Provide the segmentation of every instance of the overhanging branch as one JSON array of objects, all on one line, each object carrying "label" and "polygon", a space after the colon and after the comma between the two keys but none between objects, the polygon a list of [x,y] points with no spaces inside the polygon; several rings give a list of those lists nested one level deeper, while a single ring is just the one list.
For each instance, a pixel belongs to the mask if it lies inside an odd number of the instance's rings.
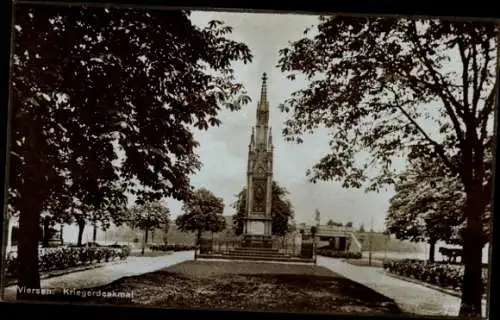
[{"label": "overhanging branch", "polygon": [[[413,28],[411,33],[413,42],[417,48],[416,51],[421,62],[425,65],[434,81],[434,84],[425,83],[441,98],[448,115],[449,115],[454,127],[458,138],[462,145],[464,142],[464,134],[462,131],[457,115],[466,121],[467,119],[467,114],[465,113],[464,106],[457,101],[449,90],[449,87],[444,82],[441,75],[436,71],[427,57],[423,53],[425,51],[420,42],[417,34],[416,23],[412,23]],[[455,111],[453,107],[453,106],[455,106]]]},{"label": "overhanging branch", "polygon": [[431,138],[427,133],[403,107],[402,105],[397,103],[397,97],[395,97],[396,101],[396,105],[392,106],[400,110],[402,113],[413,125],[429,143],[435,147],[435,151],[442,159],[452,172],[458,174],[459,170],[452,162],[445,153],[443,146]]}]

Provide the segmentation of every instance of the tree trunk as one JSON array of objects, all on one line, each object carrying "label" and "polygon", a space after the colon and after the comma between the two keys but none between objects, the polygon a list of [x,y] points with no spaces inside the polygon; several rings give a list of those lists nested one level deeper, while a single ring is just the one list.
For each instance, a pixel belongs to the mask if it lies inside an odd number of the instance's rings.
[{"label": "tree trunk", "polygon": [[93,233],[92,240],[95,244],[97,237],[97,224],[98,223],[94,222],[93,227]]},{"label": "tree trunk", "polygon": [[145,253],[145,249],[147,245],[148,239],[148,234],[149,230],[147,229],[145,229],[144,234],[144,239],[143,244],[141,250],[141,255],[144,255]]},{"label": "tree trunk", "polygon": [[[18,264],[17,273],[18,287],[22,287],[30,289],[40,289],[40,279],[38,253],[38,247],[40,236],[40,215],[42,200],[38,200],[34,197],[29,201],[25,201],[25,203],[20,209],[18,234],[23,236],[18,236]],[[23,300],[40,299],[35,295],[24,293],[17,291],[17,298]]]},{"label": "tree trunk", "polygon": [[429,254],[428,261],[432,263],[433,262],[435,262],[435,250],[437,241],[434,239],[429,239]]},{"label": "tree trunk", "polygon": [[43,229],[42,246],[44,248],[48,247],[50,238],[50,221],[47,217],[43,219]]},{"label": "tree trunk", "polygon": [[60,244],[62,245],[64,244],[63,229],[63,225],[61,222],[60,229]]},{"label": "tree trunk", "polygon": [[78,223],[78,231],[77,246],[82,246],[83,235],[85,227],[85,222],[84,220],[80,220],[76,223]]},{"label": "tree trunk", "polygon": [[202,231],[200,230],[197,231],[196,242],[196,247],[199,248],[200,244],[201,237]]},{"label": "tree trunk", "polygon": [[468,189],[472,191],[467,192],[467,197],[465,207],[465,215],[467,218],[467,224],[464,233],[464,238],[462,256],[463,262],[465,267],[462,288],[462,295],[460,311],[460,316],[467,317],[481,317],[483,287],[482,274],[482,245],[481,236],[483,232],[482,219],[482,213],[484,212],[487,202],[481,194],[481,187]]}]

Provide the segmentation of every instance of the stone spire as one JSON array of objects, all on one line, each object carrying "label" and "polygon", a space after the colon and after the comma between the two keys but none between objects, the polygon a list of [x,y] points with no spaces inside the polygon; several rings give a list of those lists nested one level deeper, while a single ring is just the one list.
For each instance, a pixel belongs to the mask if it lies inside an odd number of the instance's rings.
[{"label": "stone spire", "polygon": [[261,93],[259,103],[259,108],[263,111],[268,110],[267,105],[268,107],[267,96],[267,74],[265,73],[263,73],[262,80]]},{"label": "stone spire", "polygon": [[264,73],[262,77],[262,83],[260,97],[257,105],[256,116],[256,122],[251,134],[248,156],[247,187],[246,197],[247,203],[246,214],[243,225],[243,240],[242,245],[249,247],[261,247],[272,248],[272,210],[271,206],[272,192],[273,158],[273,152],[271,130],[269,127],[269,103],[267,97],[267,75]]},{"label": "stone spire", "polygon": [[269,114],[269,104],[267,98],[267,77],[266,73],[263,73],[260,100],[258,101],[257,114],[257,125],[262,125],[260,126],[266,127],[268,126]]},{"label": "stone spire", "polygon": [[256,128],[256,143],[258,147],[266,149],[266,146],[268,141],[267,136],[268,132],[269,112],[269,104],[267,98],[267,76],[264,72],[262,78],[262,83],[260,99],[258,103],[256,114],[256,121],[257,119]]}]

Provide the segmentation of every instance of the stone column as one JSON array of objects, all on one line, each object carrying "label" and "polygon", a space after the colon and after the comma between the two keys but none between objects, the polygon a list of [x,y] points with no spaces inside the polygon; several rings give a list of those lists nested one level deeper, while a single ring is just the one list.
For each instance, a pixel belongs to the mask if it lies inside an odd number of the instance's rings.
[{"label": "stone column", "polygon": [[[269,171],[267,178],[266,202],[266,210],[265,215],[268,219],[272,217],[271,207],[272,201],[272,175]],[[272,223],[269,221],[265,221],[266,229],[267,229],[265,235],[271,236],[271,227]]]},{"label": "stone column", "polygon": [[252,214],[253,204],[253,183],[252,179],[249,179],[247,190],[248,194],[247,203],[247,216],[251,215]]}]

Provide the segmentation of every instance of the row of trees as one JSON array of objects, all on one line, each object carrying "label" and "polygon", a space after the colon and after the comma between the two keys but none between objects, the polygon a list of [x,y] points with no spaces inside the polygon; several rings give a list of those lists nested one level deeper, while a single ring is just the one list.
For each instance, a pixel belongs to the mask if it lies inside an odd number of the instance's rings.
[{"label": "row of trees", "polygon": [[[183,214],[179,215],[175,221],[176,226],[183,232],[196,232],[196,243],[198,245],[203,232],[219,233],[226,228],[226,222],[223,215],[224,207],[223,199],[215,196],[211,191],[202,188],[193,192],[189,199],[185,201],[182,210]],[[124,208],[118,219],[111,220],[109,216],[102,216],[100,220],[92,220],[96,222],[100,222],[104,231],[112,224],[118,225],[125,224],[134,229],[142,230],[144,234],[143,244],[147,243],[150,232],[160,228],[168,233],[170,221],[170,210],[163,202],[155,201],[132,206],[130,209]],[[293,228],[293,208],[287,196],[288,191],[273,181],[273,197],[272,206],[273,218],[272,229],[274,235],[283,236]],[[245,199],[246,187],[237,195],[237,200],[232,206],[237,210],[233,217],[235,235],[241,235],[243,231],[243,219],[246,213],[246,204]],[[44,242],[50,233],[45,230],[50,229],[45,222],[50,221],[51,215],[45,214],[42,219],[44,228]],[[82,245],[82,237],[86,220],[78,224],[79,230],[78,234],[77,245]],[[94,224],[93,242],[96,240],[96,225]],[[66,219],[67,223],[72,220]]]},{"label": "row of trees", "polygon": [[[226,227],[226,221],[223,215],[224,207],[223,199],[214,195],[211,191],[202,188],[195,191],[184,203],[182,209],[183,213],[176,218],[175,223],[179,230],[186,232],[196,232],[196,244],[199,245],[201,237],[204,232],[208,232],[217,233],[223,231]],[[272,230],[273,234],[279,236],[283,236],[294,228],[293,221],[294,212],[290,201],[287,197],[288,191],[277,183],[273,182],[271,209],[273,213]],[[157,227],[168,222],[168,209],[163,206],[163,210],[167,210],[165,215],[159,213],[163,211],[157,210],[158,214],[151,215],[152,210],[147,207],[140,207],[133,211],[138,213],[139,217],[143,217],[144,223],[138,225],[139,228],[146,230]],[[233,227],[235,235],[241,235],[243,232],[243,220],[246,214],[246,188],[243,188],[237,196],[237,200],[232,206],[237,210],[233,216]],[[158,218],[162,216],[165,220]]]}]

